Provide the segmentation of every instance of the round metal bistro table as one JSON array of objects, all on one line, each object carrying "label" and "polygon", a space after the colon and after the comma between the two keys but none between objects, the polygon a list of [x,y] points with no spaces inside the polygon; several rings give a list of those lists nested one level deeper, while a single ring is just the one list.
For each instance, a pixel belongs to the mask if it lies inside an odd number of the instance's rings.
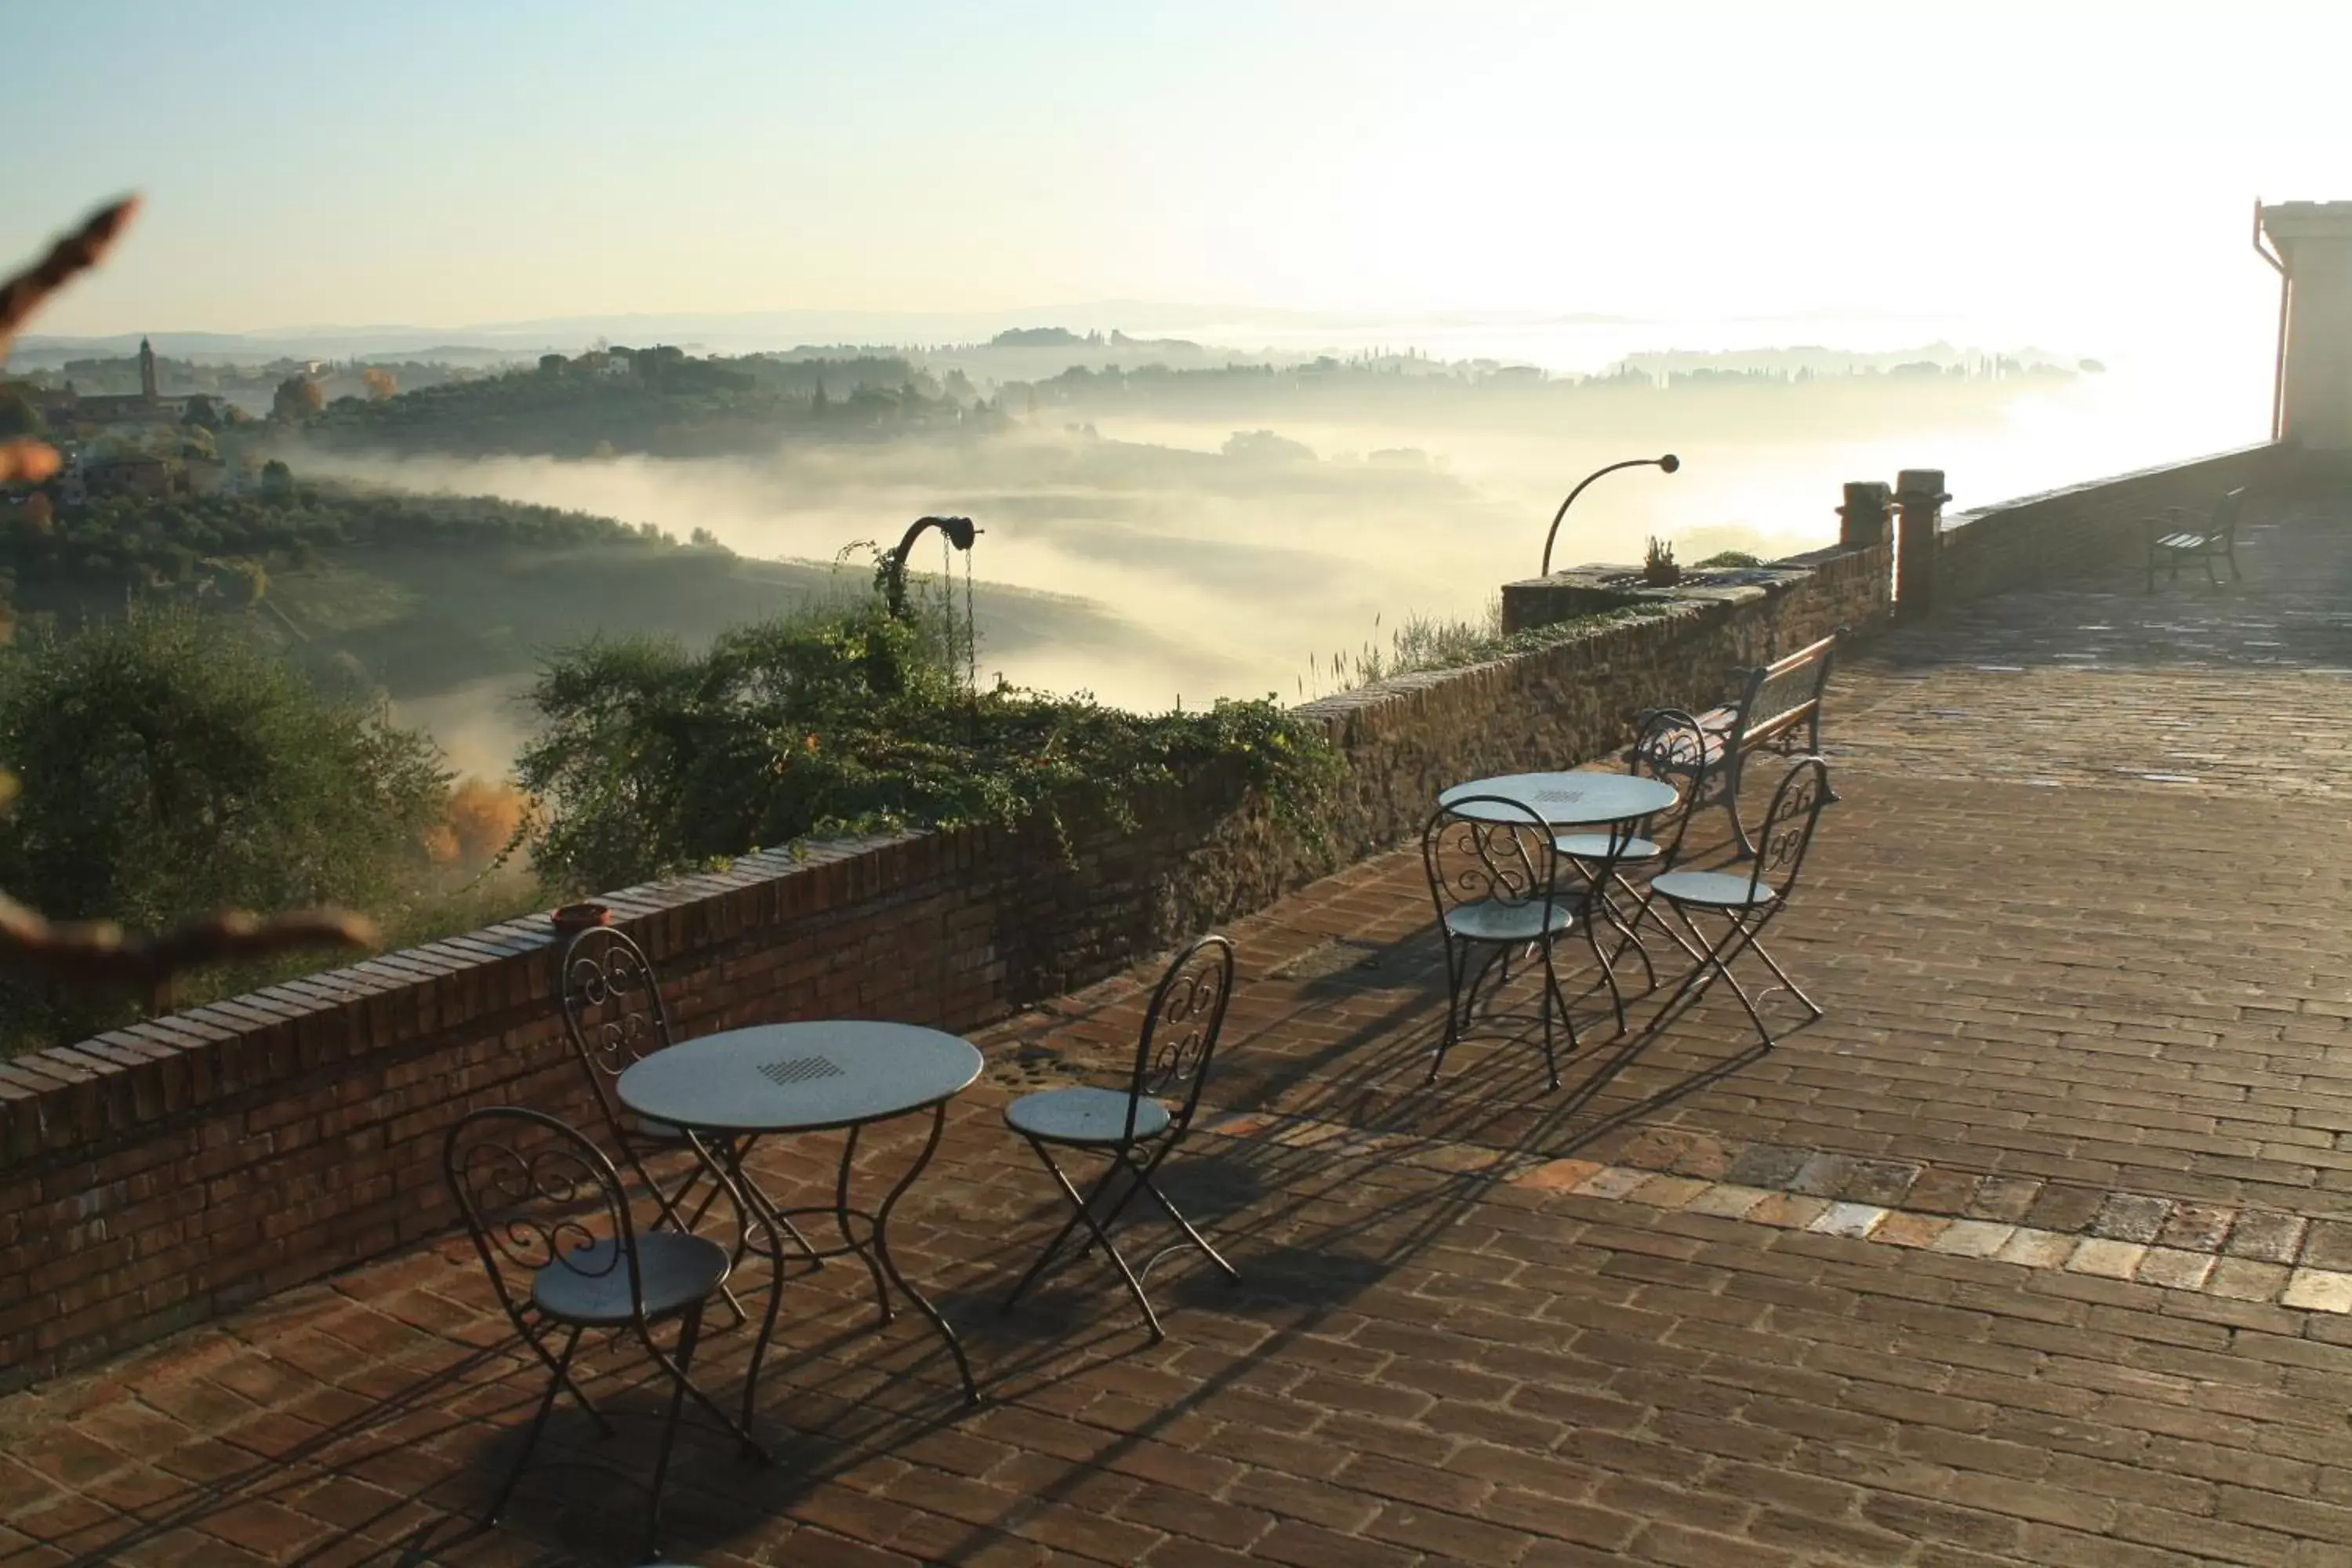
[{"label": "round metal bistro table", "polygon": [[[1440,795],[1440,804],[1475,820],[1498,823],[1525,822],[1494,802],[1497,798],[1521,804],[1554,829],[1576,827],[1617,829],[1673,807],[1680,797],[1674,786],[1663,781],[1630,773],[1570,771],[1496,776],[1453,786]],[[1622,939],[1616,954],[1622,958],[1630,950],[1641,959],[1649,988],[1656,987],[1656,971],[1639,931],[1649,903],[1618,871],[1611,873],[1614,885],[1592,889],[1601,916]],[[1699,955],[1662,918],[1650,917],[1695,962]],[[1616,902],[1620,894],[1634,901],[1630,917]],[[1597,936],[1592,926],[1586,925],[1588,939]]]},{"label": "round metal bistro table", "polygon": [[[782,1294],[791,1219],[833,1215],[841,1245],[794,1251],[817,1259],[856,1253],[873,1279],[883,1326],[893,1320],[892,1285],[930,1322],[953,1356],[969,1403],[978,1403],[977,1386],[959,1339],[938,1310],[903,1276],[888,1249],[888,1225],[894,1208],[932,1159],[942,1136],[948,1103],[981,1076],[983,1057],[969,1041],[935,1029],[887,1022],[826,1021],[752,1026],[679,1043],[646,1058],[625,1070],[616,1086],[620,1100],[637,1115],[687,1130],[702,1157],[739,1193],[764,1232],[775,1283],[751,1356],[744,1393],[744,1421],[750,1425],[761,1364],[773,1334]],[[743,1167],[743,1153],[759,1136],[847,1131],[831,1205],[782,1208],[762,1192]],[[933,1113],[929,1136],[917,1158],[874,1212],[853,1206],[848,1184],[860,1132],[866,1125],[928,1110]]]},{"label": "round metal bistro table", "polygon": [[1679,797],[1671,784],[1622,773],[1557,772],[1514,774],[1482,779],[1447,788],[1439,797],[1440,805],[1451,808],[1458,802],[1472,801],[1461,813],[1476,820],[1501,822],[1514,819],[1497,806],[1476,803],[1473,797],[1499,797],[1523,805],[1552,827],[1595,826],[1638,820],[1672,807]]}]

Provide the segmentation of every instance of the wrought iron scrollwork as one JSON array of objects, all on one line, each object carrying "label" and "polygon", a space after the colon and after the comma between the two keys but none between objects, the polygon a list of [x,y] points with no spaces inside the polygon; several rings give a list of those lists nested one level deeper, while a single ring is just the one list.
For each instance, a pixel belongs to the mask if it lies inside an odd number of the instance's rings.
[{"label": "wrought iron scrollwork", "polygon": [[1677,791],[1676,804],[1652,816],[1645,824],[1646,832],[1653,837],[1670,828],[1677,833],[1704,794],[1717,742],[1711,742],[1696,718],[1683,709],[1664,709],[1649,714],[1637,739],[1631,757],[1633,773],[1668,785]]},{"label": "wrought iron scrollwork", "polygon": [[1800,760],[1778,786],[1760,833],[1755,876],[1759,882],[1769,881],[1782,893],[1795,880],[1808,850],[1822,810],[1830,802],[1829,780],[1825,763],[1817,756]]},{"label": "wrought iron scrollwork", "polygon": [[1205,938],[1185,950],[1163,977],[1147,1016],[1139,1063],[1143,1093],[1162,1095],[1196,1081],[1205,1069],[1218,1035],[1233,982],[1231,946],[1221,938]]},{"label": "wrought iron scrollwork", "polygon": [[527,1278],[552,1265],[587,1278],[603,1278],[627,1268],[632,1228],[621,1184],[607,1160],[578,1133],[551,1118],[512,1107],[474,1113],[454,1129],[444,1158],[449,1185],[510,1313],[531,1296]]},{"label": "wrought iron scrollwork", "polygon": [[623,932],[602,927],[581,933],[567,951],[563,962],[563,1008],[575,1045],[593,1069],[604,1079],[615,1079],[630,1066],[672,1043],[667,1017],[648,959],[635,942]]},{"label": "wrought iron scrollwork", "polygon": [[1495,822],[1465,816],[1449,816],[1440,826],[1430,846],[1433,863],[1447,900],[1457,905],[1485,902],[1518,906],[1550,895],[1553,884],[1549,831],[1538,823]]}]

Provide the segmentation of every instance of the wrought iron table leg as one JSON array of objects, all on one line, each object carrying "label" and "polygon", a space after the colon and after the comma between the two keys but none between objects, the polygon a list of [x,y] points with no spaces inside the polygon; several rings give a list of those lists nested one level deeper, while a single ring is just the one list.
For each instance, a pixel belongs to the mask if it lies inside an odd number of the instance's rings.
[{"label": "wrought iron table leg", "polygon": [[882,1269],[878,1267],[873,1250],[859,1246],[850,1226],[855,1213],[849,1204],[849,1181],[862,1127],[853,1125],[847,1131],[835,1182],[834,1213],[845,1248],[859,1256],[868,1268],[880,1310],[877,1329],[887,1326],[895,1317]]},{"label": "wrought iron table leg", "polygon": [[766,1239],[765,1250],[772,1263],[772,1278],[769,1301],[753,1344],[745,1376],[741,1425],[747,1435],[751,1428],[760,1372],[776,1328],[786,1276],[785,1235],[790,1234],[804,1249],[808,1244],[781,1214],[767,1194],[741,1169],[739,1158],[729,1164],[730,1178],[747,1216],[755,1215]]},{"label": "wrought iron table leg", "polygon": [[964,1388],[966,1404],[975,1405],[980,1403],[979,1392],[964,1351],[953,1329],[933,1305],[903,1276],[888,1248],[888,1223],[897,1205],[930,1162],[943,1136],[947,1108],[945,1100],[934,1109],[932,1129],[920,1153],[887,1196],[873,1222],[873,1252],[889,1279],[927,1320],[950,1349]]},{"label": "wrought iron table leg", "polygon": [[[1645,977],[1645,993],[1654,991],[1658,984],[1655,969],[1636,928],[1640,916],[1641,893],[1621,876],[1612,872],[1611,880],[1614,887],[1596,889],[1596,903],[1609,924],[1622,939],[1617,945],[1614,959],[1622,959],[1630,950],[1643,963]],[[1621,890],[1635,904],[1635,915],[1629,921],[1617,902],[1616,892]]]}]

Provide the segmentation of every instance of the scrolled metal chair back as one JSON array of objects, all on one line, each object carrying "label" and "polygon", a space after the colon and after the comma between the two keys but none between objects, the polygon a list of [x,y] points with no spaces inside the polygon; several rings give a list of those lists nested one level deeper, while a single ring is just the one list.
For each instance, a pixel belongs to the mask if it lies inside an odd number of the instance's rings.
[{"label": "scrolled metal chair back", "polygon": [[1180,1135],[1189,1126],[1210,1074],[1234,981],[1234,946],[1228,938],[1211,933],[1195,940],[1173,959],[1152,994],[1139,1035],[1127,1130],[1129,1139],[1134,1138],[1138,1110],[1143,1097],[1183,1096],[1172,1118],[1173,1130]]},{"label": "scrolled metal chair back", "polygon": [[567,1032],[610,1119],[620,1114],[611,1086],[628,1067],[672,1043],[671,1026],[653,967],[641,947],[625,933],[609,927],[594,927],[576,934],[562,952],[562,1004]]},{"label": "scrolled metal chair back", "polygon": [[1778,784],[1763,824],[1756,837],[1757,850],[1751,873],[1751,894],[1768,886],[1785,900],[1798,881],[1822,813],[1832,798],[1826,761],[1816,754],[1798,759]]},{"label": "scrolled metal chair back", "polygon": [[1554,832],[1535,808],[1507,795],[1465,796],[1440,806],[1426,824],[1423,837],[1424,864],[1440,921],[1454,909],[1485,901],[1511,906],[1558,903],[1558,859]]},{"label": "scrolled metal chair back", "polygon": [[640,1321],[644,1308],[633,1223],[619,1176],[604,1155],[583,1134],[554,1117],[519,1107],[495,1107],[472,1111],[452,1127],[444,1142],[444,1174],[503,1306],[512,1318],[531,1300],[531,1277],[551,1264],[593,1279],[625,1270]]},{"label": "scrolled metal chair back", "polygon": [[1696,717],[1683,709],[1665,709],[1654,711],[1643,723],[1629,757],[1628,773],[1664,784],[1677,791],[1677,803],[1645,820],[1643,834],[1659,846],[1664,863],[1670,867],[1678,861],[1687,825],[1705,790],[1710,767],[1708,737]]}]

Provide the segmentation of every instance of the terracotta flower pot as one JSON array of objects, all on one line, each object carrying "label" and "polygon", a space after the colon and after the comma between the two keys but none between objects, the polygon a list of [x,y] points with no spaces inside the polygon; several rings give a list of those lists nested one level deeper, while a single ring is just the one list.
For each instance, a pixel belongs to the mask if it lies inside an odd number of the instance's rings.
[{"label": "terracotta flower pot", "polygon": [[568,904],[551,912],[550,919],[560,932],[571,933],[611,924],[611,910],[606,906],[597,902],[588,901]]}]

